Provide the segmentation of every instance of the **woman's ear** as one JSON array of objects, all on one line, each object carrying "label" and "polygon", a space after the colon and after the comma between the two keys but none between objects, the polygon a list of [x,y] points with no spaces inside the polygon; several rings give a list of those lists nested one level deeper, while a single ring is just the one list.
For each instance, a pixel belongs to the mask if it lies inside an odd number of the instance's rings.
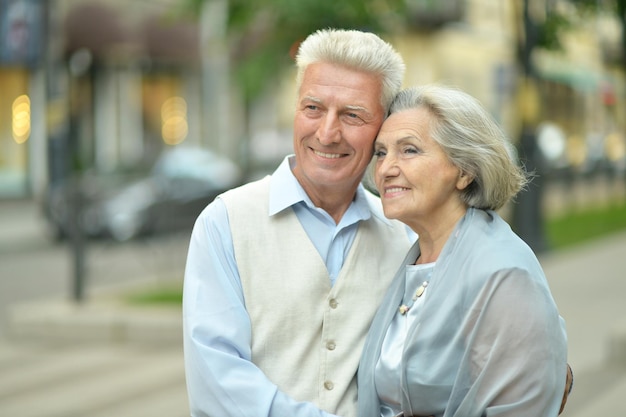
[{"label": "woman's ear", "polygon": [[474,178],[468,174],[463,171],[460,171],[459,174],[456,185],[457,190],[463,190],[473,182]]}]

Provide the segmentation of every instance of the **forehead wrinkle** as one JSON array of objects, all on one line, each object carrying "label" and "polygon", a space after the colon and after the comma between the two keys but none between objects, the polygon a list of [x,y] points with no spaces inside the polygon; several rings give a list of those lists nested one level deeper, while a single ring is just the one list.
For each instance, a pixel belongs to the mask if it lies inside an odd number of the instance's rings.
[{"label": "forehead wrinkle", "polygon": [[[421,140],[418,136],[411,134],[409,134],[393,140],[393,138],[388,139],[388,141],[392,143],[390,144],[401,145],[405,143],[410,143],[413,141],[421,141]],[[377,138],[374,144],[382,146],[382,139]]]},{"label": "forehead wrinkle", "polygon": [[[346,110],[358,112],[364,112],[370,114],[370,111],[366,108],[362,106],[356,105],[345,105],[344,108]],[[316,103],[323,104],[323,100],[319,98],[314,96],[307,95],[302,97],[302,101],[311,101]]]}]

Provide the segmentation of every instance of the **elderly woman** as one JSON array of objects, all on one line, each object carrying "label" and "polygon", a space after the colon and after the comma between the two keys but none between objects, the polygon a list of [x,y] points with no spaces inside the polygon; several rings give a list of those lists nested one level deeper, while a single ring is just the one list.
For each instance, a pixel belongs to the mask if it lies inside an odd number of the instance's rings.
[{"label": "elderly woman", "polygon": [[420,236],[400,268],[378,311],[368,335],[359,370],[359,417],[397,416],[447,416],[468,417],[495,416],[534,417],[557,416],[564,394],[567,356],[566,332],[539,262],[532,251],[497,213],[526,183],[526,177],[514,159],[507,138],[485,109],[472,97],[456,89],[439,86],[427,86],[402,91],[396,99],[375,141],[374,178],[387,217],[401,220]]}]

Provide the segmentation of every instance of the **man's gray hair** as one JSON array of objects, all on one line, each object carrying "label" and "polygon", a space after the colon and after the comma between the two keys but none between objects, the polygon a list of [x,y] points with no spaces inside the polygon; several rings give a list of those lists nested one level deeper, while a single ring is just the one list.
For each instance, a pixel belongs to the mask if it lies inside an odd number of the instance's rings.
[{"label": "man's gray hair", "polygon": [[297,90],[300,88],[305,70],[312,63],[322,62],[340,65],[356,70],[371,73],[380,77],[382,84],[382,93],[381,102],[386,113],[389,108],[391,102],[402,86],[405,69],[404,61],[398,52],[388,43],[375,34],[356,30],[328,29],[323,29],[315,32],[307,37],[300,46],[296,57],[297,73],[296,80]]}]

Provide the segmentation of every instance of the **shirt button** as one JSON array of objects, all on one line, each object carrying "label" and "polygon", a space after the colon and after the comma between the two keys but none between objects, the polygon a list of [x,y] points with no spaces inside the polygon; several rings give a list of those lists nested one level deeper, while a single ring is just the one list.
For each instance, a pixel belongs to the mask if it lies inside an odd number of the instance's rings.
[{"label": "shirt button", "polygon": [[338,304],[337,300],[333,298],[329,302],[329,306],[333,309],[337,308]]},{"label": "shirt button", "polygon": [[331,351],[335,349],[336,347],[336,346],[335,342],[331,341],[329,342],[327,342],[326,346],[328,350],[332,350]]},{"label": "shirt button", "polygon": [[325,381],[324,384],[325,389],[330,390],[332,390],[334,387],[334,385],[332,381]]}]

